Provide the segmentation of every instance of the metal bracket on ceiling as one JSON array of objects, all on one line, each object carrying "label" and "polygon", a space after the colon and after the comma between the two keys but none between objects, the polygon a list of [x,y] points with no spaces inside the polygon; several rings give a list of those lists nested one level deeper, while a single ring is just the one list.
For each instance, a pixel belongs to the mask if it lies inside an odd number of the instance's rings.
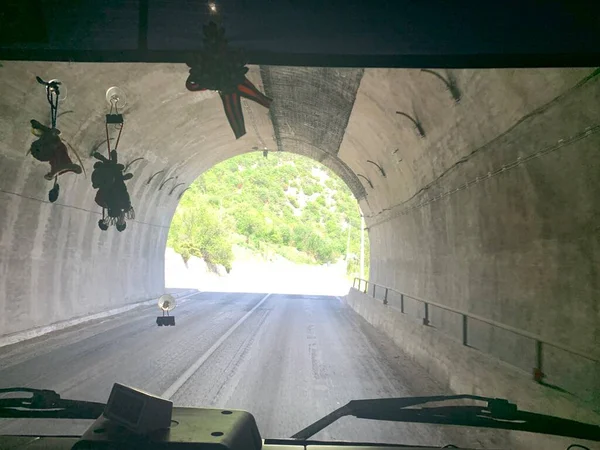
[{"label": "metal bracket on ceiling", "polygon": [[166,170],[162,169],[164,170],[161,170],[153,174],[148,180],[146,184],[149,185],[152,180],[159,174],[164,172]]},{"label": "metal bracket on ceiling", "polygon": [[409,119],[415,126],[419,136],[422,138],[426,137],[425,136],[425,132],[421,123],[417,116],[417,118],[416,119],[411,116],[408,114],[403,112],[397,111],[396,114],[400,115]]},{"label": "metal bracket on ceiling", "polygon": [[461,98],[461,94],[456,82],[452,76],[448,72],[448,80],[441,75],[433,70],[429,69],[421,69],[421,73],[422,72],[428,73],[433,75],[442,81],[446,86],[450,92],[452,97],[456,103],[459,103]]},{"label": "metal bracket on ceiling", "polygon": [[181,182],[183,183],[176,184],[171,190],[168,195],[170,196],[176,188],[180,186],[185,185],[185,183]]},{"label": "metal bracket on ceiling", "polygon": [[168,178],[164,181],[163,181],[159,187],[159,190],[163,190],[162,189],[167,182],[173,179],[177,179],[175,178],[177,177],[173,176]]},{"label": "metal bracket on ceiling", "polygon": [[65,111],[61,111],[61,112],[57,114],[57,118],[70,113],[74,113],[74,111],[72,110],[67,110]]},{"label": "metal bracket on ceiling", "polygon": [[124,172],[128,172],[127,171],[132,164],[136,162],[141,160],[145,160],[145,158],[141,157],[139,157],[134,159],[127,164],[124,169]]},{"label": "metal bracket on ceiling", "polygon": [[361,174],[356,174],[357,176],[362,178],[366,180],[369,184],[372,189],[374,188],[374,187],[370,179],[365,176]]},{"label": "metal bracket on ceiling", "polygon": [[376,166],[380,171],[382,176],[385,177],[386,177],[386,174],[382,166],[381,166],[373,161],[369,160],[367,160],[367,162],[372,164]]},{"label": "metal bracket on ceiling", "polygon": [[178,199],[182,199],[181,198],[185,192],[189,189],[190,189],[189,187],[185,189],[179,194]]},{"label": "metal bracket on ceiling", "polygon": [[[395,156],[399,151],[400,149],[398,148],[394,150],[393,153]],[[396,161],[398,162],[402,162],[403,160],[403,158],[400,158]]]}]

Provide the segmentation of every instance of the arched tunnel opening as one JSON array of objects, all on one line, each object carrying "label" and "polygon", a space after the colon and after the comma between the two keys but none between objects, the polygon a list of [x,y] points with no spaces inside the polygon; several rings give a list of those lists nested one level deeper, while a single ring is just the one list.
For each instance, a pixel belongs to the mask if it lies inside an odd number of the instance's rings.
[{"label": "arched tunnel opening", "polygon": [[202,174],[189,186],[181,189],[179,202],[170,226],[165,257],[165,288],[170,289],[194,288],[204,291],[237,292],[269,292],[298,294],[345,295],[356,277],[368,278],[369,241],[358,202],[342,179],[327,167],[311,158],[291,153],[265,149],[243,154],[219,163]]},{"label": "arched tunnel opening", "polygon": [[[2,385],[31,384],[66,391],[91,401],[106,399],[114,377],[183,403],[254,409],[260,423],[273,434],[288,435],[304,421],[277,422],[301,390],[320,413],[311,415],[308,404],[299,414],[310,422],[339,402],[361,397],[412,395],[416,392],[464,392],[511,399],[531,410],[598,424],[598,265],[600,79],[595,68],[555,69],[460,69],[444,70],[249,66],[248,79],[273,101],[269,109],[253,101],[241,101],[247,134],[236,140],[219,94],[211,91],[189,92],[184,84],[188,68],[179,64],[19,62],[2,62],[0,110],[0,347]],[[156,299],[165,293],[165,252],[172,220],[183,192],[202,174],[218,164],[255,150],[307,156],[328,168],[346,184],[361,207],[370,244],[369,275],[357,278],[344,296],[322,299],[228,294],[221,297],[185,292],[178,299],[178,325],[170,329],[153,327]],[[59,199],[48,198],[56,178],[47,165],[31,156],[30,120],[52,125],[46,94],[36,78],[61,80],[65,89],[55,119],[62,140],[78,154],[83,172],[59,175]],[[107,156],[118,140],[119,162],[134,176],[125,182],[135,213],[126,216],[127,229],[99,229],[99,221],[105,220],[92,185],[96,150]],[[360,440],[366,434],[376,441],[398,440],[399,429],[382,424],[375,435],[369,427],[351,425],[335,437]],[[105,125],[111,106],[105,97],[110,87],[120,88],[123,123]],[[167,348],[159,358],[147,358],[147,348],[163,338]],[[484,435],[486,445],[512,436]],[[435,445],[448,442],[435,431]],[[479,438],[467,433],[465,443]]]}]

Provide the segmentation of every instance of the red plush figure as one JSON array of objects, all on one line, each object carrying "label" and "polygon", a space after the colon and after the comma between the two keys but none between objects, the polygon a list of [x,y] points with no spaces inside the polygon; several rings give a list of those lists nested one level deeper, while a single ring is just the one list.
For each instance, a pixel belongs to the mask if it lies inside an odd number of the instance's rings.
[{"label": "red plush figure", "polygon": [[209,90],[218,91],[223,103],[227,118],[237,140],[246,133],[244,119],[241,104],[241,97],[251,100],[267,108],[271,105],[272,100],[260,92],[246,77],[248,69],[245,65],[243,55],[238,50],[229,48],[225,36],[225,30],[214,22],[204,25],[204,49],[195,56],[194,60],[188,63],[190,75],[186,81],[186,88],[191,91],[200,91]]},{"label": "red plush figure", "polygon": [[83,171],[81,166],[73,163],[70,157],[66,146],[59,136],[61,132],[57,129],[52,129],[45,126],[35,120],[31,120],[32,129],[32,133],[40,138],[31,144],[30,151],[33,157],[39,160],[50,164],[50,171],[43,177],[47,180],[51,180],[56,177],[65,173],[71,172],[79,174]]},{"label": "red plush figure", "polygon": [[[240,98],[243,97],[254,101],[267,108],[269,108],[272,101],[273,100],[262,94],[246,77],[243,82],[236,87],[237,91],[229,94],[219,92],[225,111],[227,118],[237,140],[246,133],[244,120]],[[199,91],[208,90],[194,82],[191,74],[186,82],[186,88],[191,91]]]}]

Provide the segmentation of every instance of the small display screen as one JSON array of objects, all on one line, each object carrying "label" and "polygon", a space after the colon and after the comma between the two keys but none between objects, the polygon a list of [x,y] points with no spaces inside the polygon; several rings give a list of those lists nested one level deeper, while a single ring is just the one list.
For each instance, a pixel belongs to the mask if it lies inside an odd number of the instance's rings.
[{"label": "small display screen", "polygon": [[120,389],[114,393],[110,406],[110,414],[124,422],[134,425],[138,423],[146,400],[138,394],[134,394],[122,389]]}]

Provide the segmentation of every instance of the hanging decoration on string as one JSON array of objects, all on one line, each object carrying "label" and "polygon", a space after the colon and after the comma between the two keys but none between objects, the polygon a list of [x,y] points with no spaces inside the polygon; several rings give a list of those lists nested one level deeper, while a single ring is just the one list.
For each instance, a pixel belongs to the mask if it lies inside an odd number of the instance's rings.
[{"label": "hanging decoration on string", "polygon": [[[68,148],[60,137],[61,132],[56,127],[57,114],[60,100],[64,99],[66,90],[61,86],[61,82],[57,80],[45,81],[39,77],[35,79],[41,84],[45,86],[47,100],[50,106],[51,118],[51,126],[47,127],[38,121],[34,119],[30,121],[33,134],[39,138],[31,144],[29,152],[36,160],[50,163],[50,171],[43,177],[49,181],[54,180],[54,184],[48,194],[49,202],[54,202],[58,199],[60,187],[58,183],[58,177],[63,174],[71,172],[77,174],[83,173],[83,165],[76,151],[69,144]],[[69,151],[78,159],[79,164],[73,163]]]},{"label": "hanging decoration on string", "polygon": [[[227,118],[237,140],[246,134],[244,119],[241,104],[241,97],[251,100],[269,109],[272,100],[260,92],[246,77],[248,70],[243,53],[238,49],[230,48],[225,37],[225,30],[220,24],[218,15],[216,20],[203,26],[203,49],[187,64],[190,68],[189,75],[186,82],[186,88],[191,91],[203,91],[207,90],[218,91],[222,101]],[[218,14],[215,3],[211,3],[209,7],[211,13]]]},{"label": "hanging decoration on string", "polygon": [[[102,218],[98,222],[98,227],[105,232],[112,224],[120,232],[126,229],[126,219],[135,219],[135,214],[125,182],[134,176],[130,173],[125,173],[125,166],[119,163],[117,151],[124,124],[123,115],[119,113],[118,108],[124,106],[125,98],[122,91],[116,87],[112,87],[107,92],[106,97],[111,106],[110,113],[106,115],[105,127],[108,158],[98,152],[94,152],[93,156],[100,161],[94,163],[94,169],[91,177],[93,188],[98,190],[95,197],[95,201],[102,209]],[[111,150],[109,131],[111,125],[119,131],[114,146]]]}]

